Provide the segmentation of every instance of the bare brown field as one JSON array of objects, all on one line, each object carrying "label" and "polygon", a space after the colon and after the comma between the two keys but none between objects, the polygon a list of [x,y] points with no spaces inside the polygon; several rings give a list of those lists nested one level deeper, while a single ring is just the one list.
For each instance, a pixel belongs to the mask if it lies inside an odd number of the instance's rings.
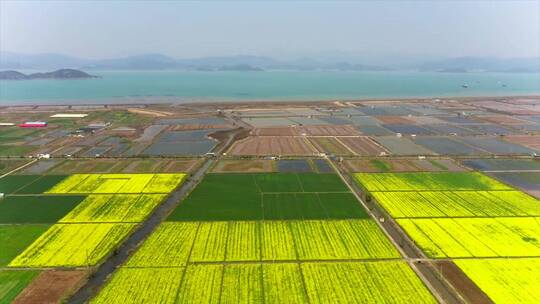
[{"label": "bare brown field", "polygon": [[169,173],[176,172],[191,172],[200,164],[202,160],[200,159],[188,159],[186,160],[170,160],[165,166],[161,168],[159,172]]},{"label": "bare brown field", "polygon": [[318,136],[351,136],[360,135],[360,132],[354,127],[350,125],[318,125],[314,126],[305,126],[283,127],[272,127],[256,128],[251,131],[251,135],[264,136],[293,136],[297,135]]},{"label": "bare brown field", "polygon": [[383,147],[379,145],[370,138],[365,136],[363,137],[340,137],[339,140],[340,141],[356,153],[356,154],[364,156],[373,155],[379,155],[384,152],[384,153],[389,154],[389,152]]},{"label": "bare brown field", "polygon": [[348,149],[342,144],[339,140],[334,137],[308,137],[309,140],[315,147],[319,152],[323,152],[331,154],[342,155],[355,155]]},{"label": "bare brown field", "polygon": [[411,120],[401,116],[375,116],[373,117],[380,121],[384,124],[412,124],[415,122]]},{"label": "bare brown field", "polygon": [[510,135],[504,137],[505,140],[510,142],[513,143],[525,146],[533,149],[540,150],[540,136],[536,135]]},{"label": "bare brown field", "polygon": [[312,155],[316,152],[302,137],[265,137],[251,136],[243,140],[235,142],[228,153],[234,155],[288,155],[292,156],[297,155]]},{"label": "bare brown field", "polygon": [[163,117],[171,115],[175,114],[174,113],[163,111],[150,110],[146,109],[132,108],[127,108],[128,112],[138,114],[147,115],[155,117]]},{"label": "bare brown field", "polygon": [[250,133],[251,135],[262,136],[288,136],[299,135],[298,128],[294,127],[271,127],[267,128],[259,128],[253,129]]},{"label": "bare brown field", "polygon": [[83,285],[88,272],[84,270],[48,270],[39,274],[16,298],[13,303],[19,304],[48,303],[60,303]]},{"label": "bare brown field", "polygon": [[221,160],[213,167],[212,172],[216,173],[235,172],[274,172],[274,160]]},{"label": "bare brown field", "polygon": [[322,125],[320,126],[306,126],[298,127],[300,134],[301,135],[305,134],[309,136],[351,136],[360,135],[360,132],[350,125]]},{"label": "bare brown field", "polygon": [[494,303],[480,288],[451,261],[436,261],[436,266],[442,274],[447,281],[467,300],[467,303],[471,303],[486,304]]}]

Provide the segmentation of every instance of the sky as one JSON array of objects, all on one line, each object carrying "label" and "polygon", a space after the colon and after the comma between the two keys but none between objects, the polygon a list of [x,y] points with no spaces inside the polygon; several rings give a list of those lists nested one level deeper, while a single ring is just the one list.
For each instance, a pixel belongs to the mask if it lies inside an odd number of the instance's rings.
[{"label": "sky", "polygon": [[297,2],[284,1],[274,2],[241,2],[107,1],[16,1],[0,0],[0,51],[28,53],[60,53],[79,57],[96,59],[120,57],[148,53],[159,53],[179,58],[238,55],[256,55],[280,58],[323,56],[330,54],[342,54],[353,56],[384,54],[391,56],[403,56],[407,55],[453,57],[470,56],[509,57],[540,57],[540,0],[526,1],[421,1]]}]

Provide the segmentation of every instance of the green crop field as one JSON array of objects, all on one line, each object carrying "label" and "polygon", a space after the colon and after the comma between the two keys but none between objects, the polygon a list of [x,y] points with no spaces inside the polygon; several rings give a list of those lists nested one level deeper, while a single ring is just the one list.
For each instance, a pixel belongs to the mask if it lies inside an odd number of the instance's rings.
[{"label": "green crop field", "polygon": [[28,246],[48,229],[50,225],[0,225],[0,242],[1,246],[0,255],[0,266],[5,266],[14,258],[19,254],[24,251],[27,246]]},{"label": "green crop field", "polygon": [[8,196],[1,200],[0,201],[0,223],[5,224],[7,223],[12,224],[16,223],[20,224],[29,223],[54,223],[67,214],[81,202],[85,198],[80,196]]},{"label": "green crop field", "polygon": [[241,220],[320,219],[366,218],[367,214],[336,174],[298,173],[270,173],[268,174],[208,174],[192,193],[173,212],[167,220],[194,221],[212,221]]},{"label": "green crop field", "polygon": [[321,219],[327,218],[332,219],[361,218],[367,218],[368,216],[365,210],[358,207],[358,202],[352,193],[267,193],[262,196],[263,215],[265,220]]},{"label": "green crop field", "polygon": [[45,192],[63,180],[68,176],[65,175],[44,175],[37,179],[26,185],[22,188],[17,191],[16,194],[40,194]]},{"label": "green crop field", "polygon": [[20,189],[39,178],[41,175],[9,175],[0,179],[0,193],[10,194],[15,192]]},{"label": "green crop field", "polygon": [[17,296],[34,278],[39,272],[38,271],[18,270],[0,270],[0,303],[11,303]]},{"label": "green crop field", "polygon": [[4,145],[0,145],[0,156],[24,156],[28,154],[37,148],[36,146],[24,146]]}]

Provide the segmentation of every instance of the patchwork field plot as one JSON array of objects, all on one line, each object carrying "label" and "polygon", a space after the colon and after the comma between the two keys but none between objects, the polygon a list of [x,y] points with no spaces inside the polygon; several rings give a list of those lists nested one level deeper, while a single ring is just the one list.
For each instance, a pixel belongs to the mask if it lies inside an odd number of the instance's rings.
[{"label": "patchwork field plot", "polygon": [[506,185],[480,173],[474,172],[431,172],[429,173],[378,173],[374,174],[362,173],[353,174],[358,182],[359,182],[369,191],[431,191],[454,190],[514,190]]},{"label": "patchwork field plot", "polygon": [[147,303],[151,302],[164,303],[174,303],[175,301],[180,282],[184,272],[184,268],[121,268],[115,274],[112,280],[91,303]]},{"label": "patchwork field plot", "polygon": [[540,199],[540,172],[498,172],[489,174],[500,180],[524,191]]},{"label": "patchwork field plot", "polygon": [[9,267],[54,267],[63,266],[67,267],[88,266],[96,265],[120,242],[125,238],[135,225],[131,224],[55,224],[28,247],[23,252],[10,262]]},{"label": "patchwork field plot", "polygon": [[39,273],[38,271],[18,270],[0,270],[0,303],[11,303],[17,296],[35,277]]},{"label": "patchwork field plot", "polygon": [[116,195],[92,195],[88,196],[74,209],[59,221],[65,223],[106,222],[110,223],[117,222],[142,222],[166,196],[162,194],[146,194],[142,195],[126,194],[118,194]]},{"label": "patchwork field plot", "polygon": [[81,196],[8,196],[0,201],[0,224],[15,224],[38,223],[55,223],[79,204],[85,198]]},{"label": "patchwork field plot", "polygon": [[420,280],[402,259],[400,254],[377,224],[373,221],[337,175],[313,173],[224,174],[209,173],[190,194],[137,250],[94,299],[94,303],[141,302],[150,298],[169,303],[294,303],[363,302],[375,298],[378,302],[408,303],[412,297],[419,303],[435,303],[434,299]]},{"label": "patchwork field plot", "polygon": [[425,171],[429,172],[448,171],[455,172],[466,171],[466,169],[450,159],[425,160],[417,159],[346,159],[343,163],[350,172],[364,172],[368,173],[385,172],[421,172]]},{"label": "patchwork field plot", "polygon": [[478,260],[474,259],[460,260],[454,261],[495,303],[529,303],[531,304],[540,302],[540,296],[538,292],[540,288],[540,259],[536,258],[527,258],[523,259],[490,259]]},{"label": "patchwork field plot", "polygon": [[[146,240],[144,244],[127,262],[127,266],[140,267],[152,267],[183,266],[188,260],[193,243],[198,231],[202,231],[198,222],[166,222],[159,226],[155,232]],[[201,238],[204,238],[204,233],[201,233]]]},{"label": "patchwork field plot", "polygon": [[131,193],[168,193],[175,189],[185,178],[185,174],[178,173],[176,174],[75,174],[54,186],[46,193],[55,194],[60,194],[73,193],[84,194]]},{"label": "patchwork field plot", "polygon": [[270,174],[208,174],[192,193],[177,207],[169,217],[169,220],[198,221],[203,220],[249,220],[274,219],[313,219],[336,218],[363,218],[367,215],[336,174],[299,173],[272,173]]},{"label": "patchwork field plot", "polygon": [[340,137],[339,141],[345,145],[357,155],[367,156],[368,155],[376,155],[387,154],[390,152],[375,142],[369,137],[364,136],[362,137]]},{"label": "patchwork field plot", "polygon": [[13,193],[39,178],[39,175],[9,175],[0,179],[0,193],[9,194]]},{"label": "patchwork field plot", "polygon": [[240,173],[245,172],[274,172],[274,161],[270,160],[221,160],[212,168],[212,172],[217,173],[225,173],[227,172],[232,173],[236,172]]},{"label": "patchwork field plot", "polygon": [[304,159],[286,159],[284,160],[278,160],[277,163],[277,168],[279,172],[312,172],[312,168],[309,161]]},{"label": "patchwork field plot", "polygon": [[193,265],[177,268],[121,268],[105,287],[90,303],[138,303],[156,299],[164,303],[286,303],[332,303],[339,302],[348,303],[352,302],[359,303],[375,302],[382,303],[411,303],[411,298],[416,303],[437,303],[428,290],[405,262],[365,262],[361,263],[307,263],[299,265],[295,263],[200,265]]},{"label": "patchwork field plot", "polygon": [[14,159],[16,160],[9,159],[7,160],[0,160],[0,174],[4,174],[27,163],[29,162],[26,160],[20,160]]},{"label": "patchwork field plot", "polygon": [[[382,207],[392,216],[405,232],[428,257],[438,259],[443,258],[458,259],[453,262],[492,300],[497,303],[537,303],[536,291],[540,286],[540,265],[538,259],[540,255],[540,201],[522,192],[513,189],[487,176],[474,172],[468,173],[391,173],[355,174],[356,178],[371,194]],[[513,162],[479,162],[481,166],[487,165],[504,166],[513,165]],[[465,288],[462,281],[453,283],[460,285],[469,293],[476,288]]]},{"label": "patchwork field plot", "polygon": [[266,260],[317,260],[372,259],[376,258],[389,259],[399,258],[399,254],[379,228],[372,220],[366,220],[312,221],[265,221],[199,222],[166,222],[146,241],[141,248],[127,263],[127,267],[173,267],[184,266],[189,262],[257,261]]},{"label": "patchwork field plot", "polygon": [[373,196],[389,213],[394,218],[469,217],[539,216],[540,216],[540,201],[519,191],[440,191],[402,192],[374,192]]},{"label": "patchwork field plot", "polygon": [[464,257],[540,257],[540,226],[536,217],[524,217],[516,218],[508,217],[506,218],[451,218],[429,219],[398,219],[397,221],[427,255],[434,258],[447,257],[455,258]]},{"label": "patchwork field plot", "polygon": [[341,155],[354,155],[354,153],[335,137],[310,137],[309,140],[318,151],[330,154]]},{"label": "patchwork field plot", "polygon": [[228,152],[228,154],[235,155],[288,155],[292,156],[297,155],[314,155],[316,152],[303,137],[282,137],[260,136],[251,136],[243,140],[235,142]]},{"label": "patchwork field plot", "polygon": [[49,225],[0,225],[0,243],[2,247],[0,251],[0,266],[5,266],[14,258],[22,252],[50,227]]},{"label": "patchwork field plot", "polygon": [[16,297],[14,304],[37,303],[61,303],[83,284],[88,274],[86,270],[47,270],[42,272],[32,280],[30,284]]},{"label": "patchwork field plot", "polygon": [[[411,303],[412,298],[417,303],[437,303],[422,283],[405,263],[399,262],[375,262],[373,263],[335,263],[331,264],[317,263],[308,263],[302,265],[308,298],[310,303],[322,303],[345,302],[369,303],[373,302],[384,303]],[[338,284],[333,284],[329,282],[341,282]]]}]

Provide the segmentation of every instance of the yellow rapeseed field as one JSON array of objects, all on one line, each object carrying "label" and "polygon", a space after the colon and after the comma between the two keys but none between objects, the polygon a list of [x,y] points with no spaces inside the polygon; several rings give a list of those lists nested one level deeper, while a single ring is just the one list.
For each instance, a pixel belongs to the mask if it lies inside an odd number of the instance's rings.
[{"label": "yellow rapeseed field", "polygon": [[495,303],[511,303],[534,304],[540,303],[540,258],[529,258],[509,259],[506,258],[502,259],[477,259],[455,260],[455,264],[459,266]]},{"label": "yellow rapeseed field", "polygon": [[180,173],[161,173],[159,174],[76,174],[72,175],[53,187],[46,193],[55,194],[63,194],[67,193],[78,194],[110,194],[121,193],[125,194],[148,193],[168,193],[174,190],[178,185],[182,183],[187,174]]},{"label": "yellow rapeseed field", "polygon": [[9,267],[77,267],[97,265],[118,243],[124,239],[135,226],[134,224],[55,224],[50,228],[28,247],[9,264]]}]

